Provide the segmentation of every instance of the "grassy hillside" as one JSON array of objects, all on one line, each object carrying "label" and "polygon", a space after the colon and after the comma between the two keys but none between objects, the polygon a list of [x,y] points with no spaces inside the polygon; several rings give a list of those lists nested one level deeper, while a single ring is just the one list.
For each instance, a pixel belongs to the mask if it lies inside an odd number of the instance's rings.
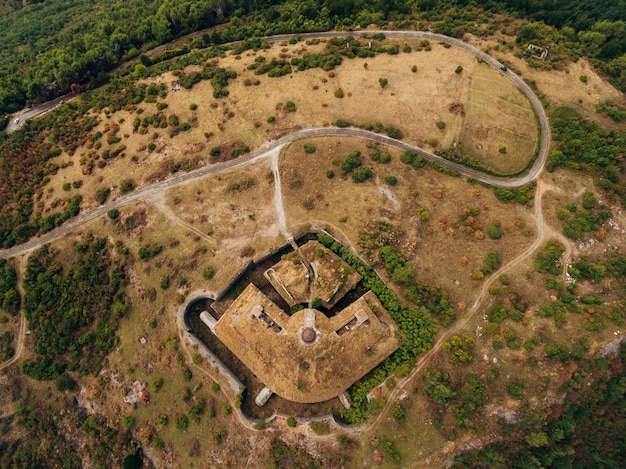
[{"label": "grassy hillside", "polygon": [[[138,56],[144,51],[183,35],[228,22],[229,26],[224,35],[211,37],[211,43],[260,35],[319,30],[375,24],[387,28],[390,21],[412,23],[406,19],[430,21],[435,31],[458,37],[466,32],[477,33],[477,24],[487,24],[493,12],[507,12],[562,26],[568,49],[598,59],[597,65],[613,78],[616,87],[626,89],[626,74],[625,70],[626,34],[623,19],[625,9],[615,4],[608,5],[585,2],[574,6],[557,3],[547,5],[528,2],[521,6],[511,2],[481,4],[488,14],[484,15],[482,9],[469,8],[464,1],[433,2],[429,1],[366,2],[362,0],[339,2],[335,0],[313,1],[294,0],[290,1],[222,0],[183,1],[159,0],[152,2],[105,0],[94,2],[87,0],[49,0],[29,3],[3,1],[0,7],[0,116],[17,111],[27,102],[46,100],[68,91],[73,84],[97,86],[107,81],[106,73],[124,61]],[[529,40],[543,36],[534,25],[523,31],[522,40]]]}]

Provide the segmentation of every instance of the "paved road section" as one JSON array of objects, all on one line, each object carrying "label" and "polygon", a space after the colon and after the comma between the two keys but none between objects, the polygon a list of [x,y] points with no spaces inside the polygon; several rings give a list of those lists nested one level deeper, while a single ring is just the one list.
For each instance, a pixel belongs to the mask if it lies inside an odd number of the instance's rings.
[{"label": "paved road section", "polygon": [[70,93],[59,97],[47,102],[31,108],[26,108],[12,116],[7,126],[6,131],[7,133],[11,133],[17,129],[21,128],[26,120],[38,117],[52,110],[67,101],[68,101],[77,97]]},{"label": "paved road section", "polygon": [[[80,216],[52,231],[32,239],[26,243],[0,252],[0,258],[8,258],[29,252],[67,233],[115,208],[119,208],[161,191],[186,184],[191,181],[224,171],[228,171],[268,156],[275,149],[301,139],[328,136],[364,138],[392,146],[401,150],[411,150],[425,158],[455,170],[467,177],[498,187],[511,188],[522,186],[536,179],[543,169],[547,158],[550,142],[550,130],[545,112],[540,102],[526,83],[491,56],[462,41],[435,33],[414,31],[369,31],[368,34],[383,33],[388,37],[401,38],[418,38],[447,43],[462,48],[495,67],[515,84],[529,99],[539,120],[541,131],[538,155],[533,165],[527,173],[519,177],[511,178],[500,178],[488,175],[447,160],[423,149],[383,135],[355,128],[315,128],[298,131],[271,142],[251,153],[237,159],[204,167],[184,174],[180,174],[116,200]],[[304,39],[342,37],[360,37],[362,33],[333,31],[331,32],[279,35],[263,38],[269,42],[278,42],[298,37]],[[56,106],[63,96],[56,100],[36,107],[29,111],[39,115]]]}]

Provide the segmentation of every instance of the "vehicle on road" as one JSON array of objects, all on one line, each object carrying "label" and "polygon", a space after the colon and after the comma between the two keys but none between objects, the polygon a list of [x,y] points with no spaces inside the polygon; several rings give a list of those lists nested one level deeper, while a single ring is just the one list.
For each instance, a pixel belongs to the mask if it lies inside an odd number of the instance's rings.
[{"label": "vehicle on road", "polygon": [[14,124],[19,124],[20,120],[21,119],[18,118],[14,119]]},{"label": "vehicle on road", "polygon": [[506,66],[501,66],[500,68],[503,72],[507,72],[508,70]]}]

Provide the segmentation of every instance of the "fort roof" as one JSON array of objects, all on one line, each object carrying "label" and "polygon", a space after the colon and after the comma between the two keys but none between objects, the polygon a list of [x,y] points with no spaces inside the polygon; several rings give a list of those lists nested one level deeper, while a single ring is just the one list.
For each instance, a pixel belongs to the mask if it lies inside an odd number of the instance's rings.
[{"label": "fort roof", "polygon": [[[351,266],[317,241],[309,241],[294,252],[284,256],[282,260],[266,271],[265,276],[287,303],[291,306],[300,303],[305,303],[318,297],[326,308],[331,308],[351,289],[360,281],[361,277]],[[309,264],[310,270],[306,268],[305,263]]]},{"label": "fort roof", "polygon": [[372,292],[367,293],[330,319],[318,310],[304,309],[290,316],[278,307],[253,284],[249,284],[215,325],[215,332],[219,339],[271,390],[285,399],[305,403],[321,402],[338,396],[357,380],[366,374],[399,347],[398,328]]}]

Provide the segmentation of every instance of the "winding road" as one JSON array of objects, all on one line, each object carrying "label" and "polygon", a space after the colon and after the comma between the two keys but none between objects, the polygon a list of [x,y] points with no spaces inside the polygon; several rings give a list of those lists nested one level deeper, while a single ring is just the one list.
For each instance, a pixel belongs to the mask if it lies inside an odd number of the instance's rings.
[{"label": "winding road", "polygon": [[[238,159],[205,167],[173,177],[125,196],[78,217],[56,229],[33,239],[23,244],[0,252],[0,258],[8,258],[27,253],[67,233],[115,208],[119,208],[164,190],[170,189],[213,174],[243,166],[261,158],[267,157],[285,145],[301,139],[326,136],[355,137],[371,140],[403,150],[414,151],[428,161],[432,161],[457,171],[464,176],[498,187],[511,188],[522,186],[536,179],[543,169],[548,155],[550,140],[550,130],[548,120],[540,101],[525,82],[494,58],[473,46],[460,40],[439,34],[420,31],[368,31],[370,35],[380,33],[392,38],[425,39],[449,44],[463,49],[495,67],[516,85],[529,100],[540,123],[540,139],[537,157],[529,171],[519,177],[503,178],[492,176],[451,161],[420,148],[390,137],[356,128],[314,128],[298,131],[271,142],[255,151]],[[292,38],[315,39],[338,37],[360,37],[363,33],[357,32],[330,31],[315,33],[289,34],[264,37],[267,42],[275,42],[287,41]],[[65,96],[20,113],[20,124],[30,116],[38,116],[58,106]],[[15,115],[9,126],[15,125]]]}]

